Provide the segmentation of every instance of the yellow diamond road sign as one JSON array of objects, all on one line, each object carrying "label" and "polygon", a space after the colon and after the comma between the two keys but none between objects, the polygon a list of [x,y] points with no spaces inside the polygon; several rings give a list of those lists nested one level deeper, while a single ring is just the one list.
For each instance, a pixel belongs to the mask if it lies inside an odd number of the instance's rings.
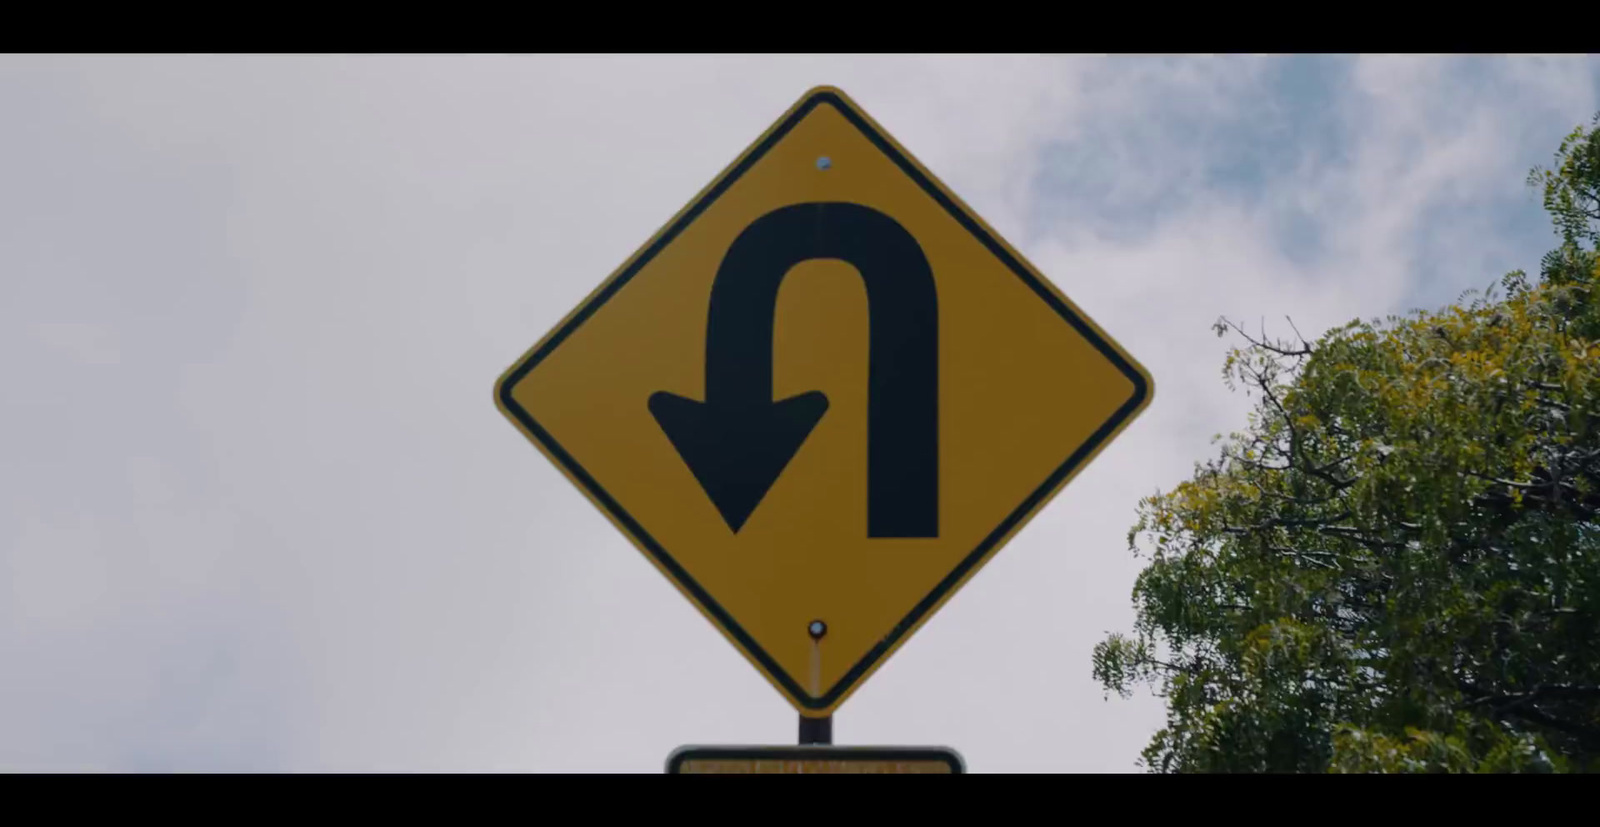
[{"label": "yellow diamond road sign", "polygon": [[823,86],[808,94],[560,324],[502,376],[496,388],[497,405],[807,717],[827,716],[1151,401],[1149,375],[839,90]]}]

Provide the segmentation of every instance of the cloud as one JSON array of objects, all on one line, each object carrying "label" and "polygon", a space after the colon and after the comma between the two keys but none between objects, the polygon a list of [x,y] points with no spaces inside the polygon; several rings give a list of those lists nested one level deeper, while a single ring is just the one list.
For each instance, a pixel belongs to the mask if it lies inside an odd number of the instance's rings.
[{"label": "cloud", "polygon": [[1126,770],[1161,717],[1154,698],[1107,702],[1089,677],[1088,647],[1131,620],[1127,594],[1138,568],[1123,543],[1137,497],[1176,481],[1209,450],[1209,434],[1240,426],[1243,402],[1216,382],[1223,347],[1208,330],[1215,316],[1295,318],[1303,331],[1450,298],[1515,266],[1533,267],[1550,237],[1520,178],[1596,107],[1595,59],[589,57],[9,57],[0,61],[0,101],[20,127],[0,133],[0,356],[10,391],[1,397],[0,550],[0,655],[22,679],[0,684],[0,766],[26,769],[655,770],[680,743],[789,742],[793,711],[489,404],[490,383],[811,85],[838,83],[1157,375],[1156,404],[843,707],[835,729],[841,743],[950,743],[981,769]]}]

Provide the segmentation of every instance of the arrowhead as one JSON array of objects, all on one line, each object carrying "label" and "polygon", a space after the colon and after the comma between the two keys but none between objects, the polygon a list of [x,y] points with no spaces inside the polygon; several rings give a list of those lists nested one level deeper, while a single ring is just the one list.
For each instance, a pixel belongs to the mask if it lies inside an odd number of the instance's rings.
[{"label": "arrowhead", "polygon": [[650,411],[732,530],[737,534],[828,408],[827,396],[816,390],[780,401],[752,406],[703,403],[663,391],[649,397]]}]

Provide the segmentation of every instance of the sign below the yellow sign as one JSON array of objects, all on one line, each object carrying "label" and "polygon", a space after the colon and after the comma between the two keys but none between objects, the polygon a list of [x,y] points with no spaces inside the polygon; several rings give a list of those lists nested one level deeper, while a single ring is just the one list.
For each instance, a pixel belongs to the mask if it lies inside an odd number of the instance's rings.
[{"label": "sign below the yellow sign", "polygon": [[668,774],[962,774],[965,770],[964,761],[954,750],[943,748],[798,746],[794,747],[682,747],[668,758],[667,769]]}]

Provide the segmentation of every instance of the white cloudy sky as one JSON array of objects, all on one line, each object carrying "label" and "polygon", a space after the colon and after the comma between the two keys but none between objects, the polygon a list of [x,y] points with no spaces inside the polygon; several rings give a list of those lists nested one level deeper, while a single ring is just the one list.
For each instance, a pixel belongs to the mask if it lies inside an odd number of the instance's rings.
[{"label": "white cloudy sky", "polygon": [[839,743],[951,744],[979,771],[1129,771],[1162,716],[1154,698],[1106,699],[1090,678],[1091,645],[1130,622],[1129,590],[1138,567],[1124,543],[1138,497],[1181,479],[1217,433],[1240,425],[1245,401],[1222,388],[1216,316],[1294,318],[1307,334],[1346,320],[1442,303],[1517,266],[1532,270],[1554,238],[1522,176],[1600,106],[1600,58],[1170,58],[4,57],[0,64],[0,760],[6,770],[410,770],[659,771],[669,751],[683,743],[790,743],[794,711],[492,406],[492,381],[811,85],[839,84],[1154,372],[1155,404],[840,710],[835,723]]}]

